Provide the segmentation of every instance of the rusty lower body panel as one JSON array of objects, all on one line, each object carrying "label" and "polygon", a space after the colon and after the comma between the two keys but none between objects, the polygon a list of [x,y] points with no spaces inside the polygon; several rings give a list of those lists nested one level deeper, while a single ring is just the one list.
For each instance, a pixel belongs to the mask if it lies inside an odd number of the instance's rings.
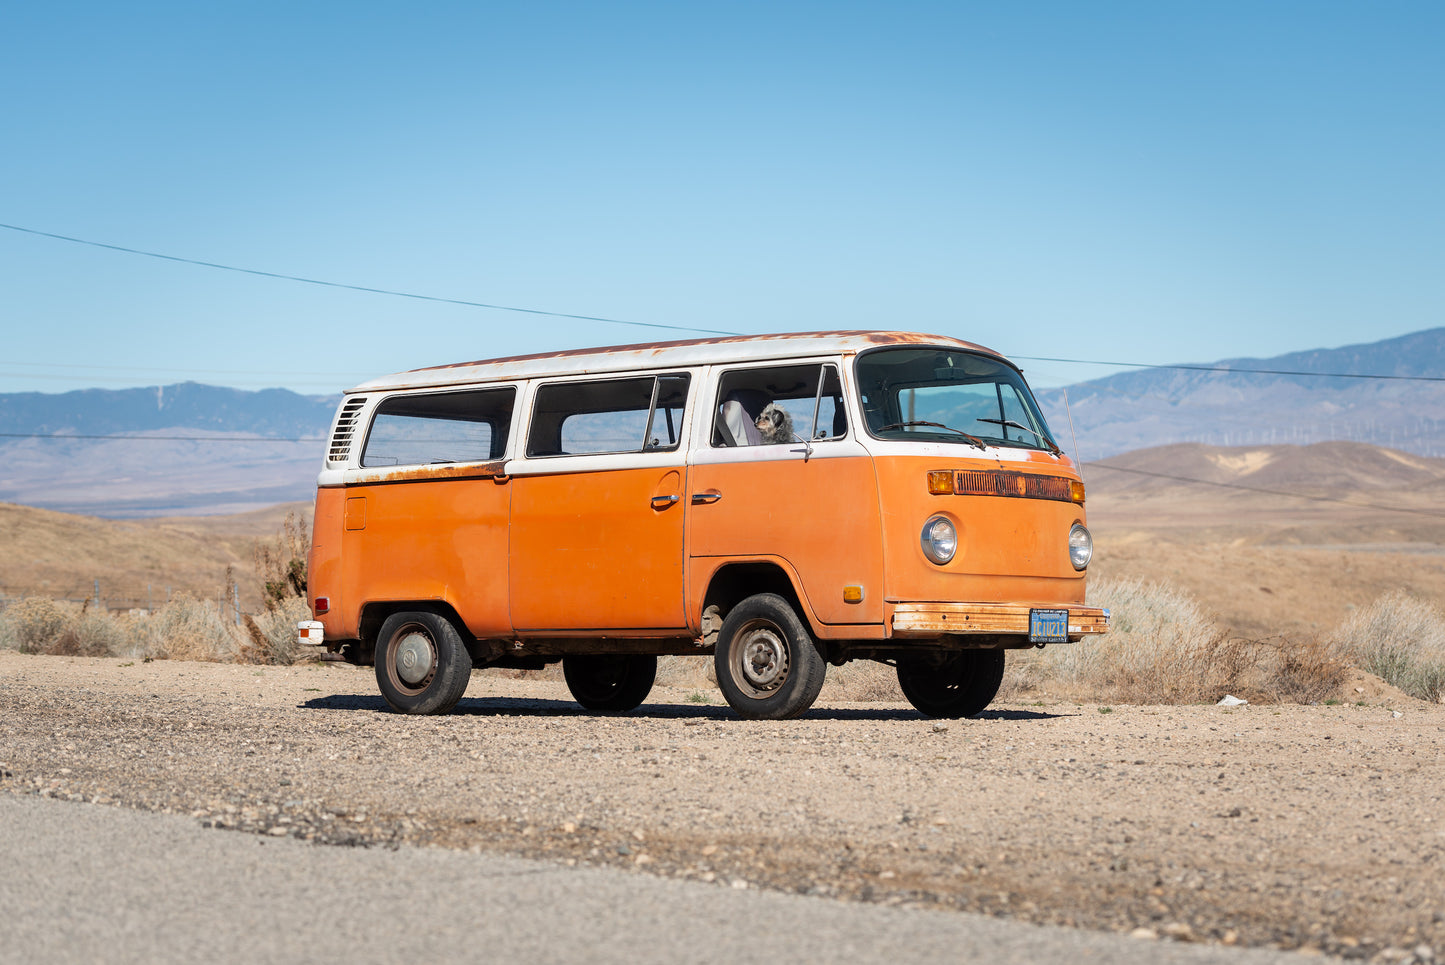
[{"label": "rusty lower body panel", "polygon": [[896,638],[937,638],[944,635],[977,635],[993,637],[1028,637],[1030,630],[1030,614],[1033,609],[1068,609],[1067,634],[1069,642],[1076,642],[1088,635],[1108,632],[1109,611],[1103,608],[1079,605],[1034,607],[1024,604],[995,604],[977,603],[923,602],[894,604],[891,622],[891,637]]}]

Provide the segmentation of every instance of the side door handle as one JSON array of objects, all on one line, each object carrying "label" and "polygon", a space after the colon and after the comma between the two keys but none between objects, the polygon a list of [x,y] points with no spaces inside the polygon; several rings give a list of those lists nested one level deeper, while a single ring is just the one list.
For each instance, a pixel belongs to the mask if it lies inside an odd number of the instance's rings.
[{"label": "side door handle", "polygon": [[679,501],[680,497],[675,494],[653,496],[651,499],[651,506],[655,509],[664,509]]},{"label": "side door handle", "polygon": [[691,503],[695,505],[715,503],[722,498],[721,492],[705,492],[691,494]]}]

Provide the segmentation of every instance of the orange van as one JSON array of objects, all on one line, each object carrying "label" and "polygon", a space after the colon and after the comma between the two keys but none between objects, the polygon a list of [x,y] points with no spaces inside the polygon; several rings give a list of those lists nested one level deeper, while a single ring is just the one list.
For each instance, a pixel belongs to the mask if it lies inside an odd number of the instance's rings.
[{"label": "orange van", "polygon": [[473,667],[537,668],[560,660],[571,695],[586,709],[619,712],[641,705],[653,685],[658,655],[712,655],[721,693],[741,717],[780,719],[804,713],[817,698],[828,666],[865,658],[893,665],[906,698],[927,716],[960,717],[982,712],[1000,688],[1006,650],[1072,642],[1108,629],[1109,611],[1085,605],[1085,574],[1092,552],[1079,470],[1054,439],[1019,369],[996,352],[956,339],[898,332],[832,332],[692,340],[490,360],[422,369],[373,380],[345,393],[318,481],[308,585],[314,620],[300,624],[301,640],[375,666],[379,688],[391,707],[406,713],[444,713],[461,699]]}]

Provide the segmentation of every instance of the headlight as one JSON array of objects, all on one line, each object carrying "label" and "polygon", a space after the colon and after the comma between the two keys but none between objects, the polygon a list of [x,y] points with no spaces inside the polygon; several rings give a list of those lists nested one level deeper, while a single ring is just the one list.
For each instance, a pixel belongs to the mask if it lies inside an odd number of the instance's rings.
[{"label": "headlight", "polygon": [[1074,523],[1069,534],[1069,554],[1072,565],[1077,570],[1084,570],[1091,560],[1093,548],[1091,535],[1085,526],[1080,523]]},{"label": "headlight", "polygon": [[921,532],[921,543],[924,554],[933,562],[940,565],[948,563],[953,557],[957,548],[957,534],[954,526],[946,517],[934,516],[927,520]]}]

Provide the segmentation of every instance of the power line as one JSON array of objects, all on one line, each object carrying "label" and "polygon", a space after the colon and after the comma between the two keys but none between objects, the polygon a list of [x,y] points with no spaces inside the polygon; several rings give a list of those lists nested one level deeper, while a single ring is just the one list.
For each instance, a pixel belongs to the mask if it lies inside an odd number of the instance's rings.
[{"label": "power line", "polygon": [[104,365],[76,363],[37,362],[6,360],[2,365],[36,368],[77,369],[143,373],[166,372],[179,372],[189,374],[224,374],[269,375],[280,377],[314,376],[325,377],[333,377],[334,371],[272,371],[217,369],[185,369],[143,366]]},{"label": "power line", "polygon": [[[470,307],[535,315],[715,335],[745,335],[736,331],[666,324],[527,308],[342,283],[229,265],[73,237],[0,222],[0,228],[71,243],[208,268],[340,289]],[[1096,365],[1145,369],[1163,369],[1241,374],[1264,374],[1303,377],[1432,382],[1445,382],[1445,376],[1415,376],[1357,373],[1327,373],[1273,369],[1242,369],[1224,365],[1168,364],[1011,355],[1016,359],[1079,365]]]},{"label": "power line", "polygon": [[76,434],[62,433],[16,433],[0,432],[0,438],[31,439],[41,439],[61,441],[70,440],[93,440],[168,441],[244,443],[271,443],[275,442],[294,443],[311,443],[327,441],[321,437],[244,437],[222,436],[179,436]]},{"label": "power line", "polygon": [[1437,518],[1445,518],[1445,513],[1366,503],[1339,498],[1214,481],[1137,469],[1120,467],[1104,463],[1095,462],[1086,464],[1091,470],[1099,469],[1207,486],[1323,502],[1346,505],[1357,508],[1364,508]]},{"label": "power line", "polygon": [[722,335],[739,335],[739,332],[566,313],[458,299],[341,283],[228,265],[72,237],[9,224],[0,223],[0,228],[77,244],[175,262],[246,274],[319,286],[433,302],[551,317],[644,327],[648,328]]},{"label": "power line", "polygon": [[1265,374],[1306,377],[1433,382],[1445,382],[1445,376],[1418,376],[1348,373],[1327,373],[1290,370],[1266,369],[1246,369],[1220,365],[1180,364],[1162,364],[1041,357],[1011,354],[1010,358],[1034,361],[1126,367],[1146,369],[1167,369],[1193,371],[1216,372],[1240,375]]}]

